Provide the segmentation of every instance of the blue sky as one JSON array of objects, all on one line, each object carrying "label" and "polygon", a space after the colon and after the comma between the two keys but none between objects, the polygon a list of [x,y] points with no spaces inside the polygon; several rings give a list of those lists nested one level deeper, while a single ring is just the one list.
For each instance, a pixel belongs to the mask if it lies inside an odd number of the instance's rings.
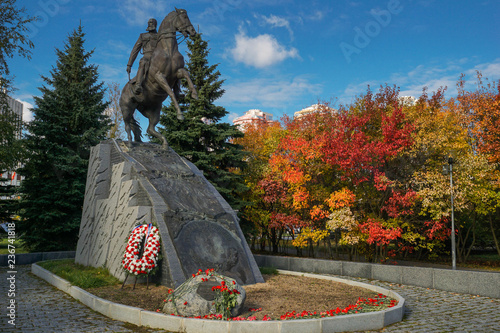
[{"label": "blue sky", "polygon": [[[284,0],[185,0],[181,1],[149,0],[18,0],[18,5],[26,7],[28,13],[42,18],[32,27],[31,38],[35,45],[31,60],[16,58],[10,61],[11,72],[15,74],[16,98],[28,104],[33,104],[33,95],[39,96],[38,87],[42,86],[41,75],[48,76],[56,61],[55,48],[62,48],[69,34],[81,23],[86,34],[86,50],[95,50],[91,62],[99,66],[100,79],[106,82],[118,82],[122,87],[127,81],[126,65],[132,48],[140,33],[145,32],[148,18],[153,17],[160,21],[175,7],[186,9],[193,25],[202,33],[211,50],[209,62],[218,66],[226,93],[215,103],[225,107],[229,114],[224,120],[229,122],[246,111],[255,108],[271,113],[278,119],[285,114],[289,115],[319,101],[331,101],[337,103],[350,103],[354,97],[366,91],[367,85],[376,88],[382,84],[395,84],[401,88],[401,95],[419,96],[425,85],[433,92],[441,86],[448,86],[449,96],[455,92],[455,84],[461,73],[466,74],[469,81],[473,81],[477,69],[492,81],[500,79],[500,28],[498,24],[500,13],[500,0],[431,0],[337,1],[315,0],[306,1]],[[131,72],[137,72],[138,58]],[[180,51],[186,56],[185,42]],[[136,116],[144,123],[144,119],[137,112]]]}]

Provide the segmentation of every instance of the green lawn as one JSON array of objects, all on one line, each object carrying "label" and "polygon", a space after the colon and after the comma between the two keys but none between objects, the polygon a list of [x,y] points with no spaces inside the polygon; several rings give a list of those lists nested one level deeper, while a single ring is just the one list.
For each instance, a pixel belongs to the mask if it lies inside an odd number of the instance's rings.
[{"label": "green lawn", "polygon": [[[8,245],[10,244],[12,245],[9,241],[7,237],[0,239],[0,255],[5,254],[10,254],[9,251]],[[20,239],[15,239],[14,244],[13,244],[15,248],[15,254],[28,253],[28,251],[23,248],[22,243]]]},{"label": "green lawn", "polygon": [[100,267],[100,268],[89,267],[77,264],[74,263],[74,259],[64,259],[58,260],[45,261],[37,263],[40,266],[68,281],[73,285],[77,286],[84,289],[89,288],[101,287],[120,284],[120,281],[109,273],[109,271],[105,268]]}]

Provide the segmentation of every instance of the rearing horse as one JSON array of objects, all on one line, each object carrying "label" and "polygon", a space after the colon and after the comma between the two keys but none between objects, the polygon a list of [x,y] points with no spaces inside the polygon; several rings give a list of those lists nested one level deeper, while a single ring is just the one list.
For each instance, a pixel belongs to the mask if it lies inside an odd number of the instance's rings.
[{"label": "rearing horse", "polygon": [[164,149],[168,147],[167,139],[154,129],[159,121],[163,102],[169,95],[177,111],[177,118],[183,121],[183,116],[177,100],[179,93],[179,79],[185,78],[187,82],[193,98],[197,99],[197,92],[184,65],[184,59],[179,51],[176,36],[177,31],[181,32],[184,37],[195,36],[196,32],[189,19],[186,10],[176,8],[163,19],[157,32],[157,45],[150,59],[150,65],[143,86],[143,92],[139,95],[135,95],[133,91],[134,78],[128,82],[123,89],[119,102],[128,138],[129,146],[133,145],[131,132],[133,132],[135,142],[141,142],[141,131],[138,121],[133,117],[136,109],[149,119],[147,133],[162,140]]}]

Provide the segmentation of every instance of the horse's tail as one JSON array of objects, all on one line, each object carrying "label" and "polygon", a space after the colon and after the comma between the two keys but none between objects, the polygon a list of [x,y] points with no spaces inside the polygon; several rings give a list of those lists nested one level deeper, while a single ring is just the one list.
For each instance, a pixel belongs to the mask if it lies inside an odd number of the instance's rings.
[{"label": "horse's tail", "polygon": [[134,134],[135,141],[140,142],[142,142],[142,137],[141,128],[139,122],[135,119],[133,115],[132,116],[130,120],[130,125],[131,129]]}]

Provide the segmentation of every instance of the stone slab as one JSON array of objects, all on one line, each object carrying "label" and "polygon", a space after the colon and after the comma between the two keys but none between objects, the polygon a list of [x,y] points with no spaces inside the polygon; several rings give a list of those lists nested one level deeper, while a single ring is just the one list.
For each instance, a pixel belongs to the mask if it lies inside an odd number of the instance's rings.
[{"label": "stone slab", "polygon": [[290,270],[290,259],[295,259],[295,258],[276,256],[267,256],[266,258],[265,265],[268,267],[273,267],[277,269]]},{"label": "stone slab", "polygon": [[71,286],[69,290],[69,294],[74,298],[78,300],[87,306],[93,309],[94,309],[94,306],[95,296],[80,288],[75,286]]},{"label": "stone slab", "polygon": [[304,319],[300,320],[282,321],[281,326],[281,333],[294,333],[315,332],[321,332],[321,320],[315,319]]},{"label": "stone slab", "polygon": [[500,273],[496,272],[470,272],[471,280],[469,285],[469,289],[468,293],[473,295],[477,295],[486,296],[494,298],[500,298]]},{"label": "stone slab", "polygon": [[329,274],[340,275],[340,274],[342,270],[342,262],[338,261],[326,260],[315,259],[313,263],[313,271],[314,273],[323,274]]},{"label": "stone slab", "polygon": [[402,267],[385,265],[374,264],[370,267],[372,267],[372,279],[375,279],[383,281],[398,283],[402,283]]},{"label": "stone slab", "polygon": [[434,288],[434,283],[433,270],[432,268],[412,267],[403,267],[403,270],[401,283],[406,284],[429,288]]},{"label": "stone slab", "polygon": [[32,268],[32,273],[47,281],[47,282],[51,284],[58,289],[59,289],[67,293],[69,293],[70,287],[71,289],[71,284],[67,281],[59,277],[47,270],[33,263]]},{"label": "stone slab", "polygon": [[402,320],[404,313],[405,304],[405,300],[400,297],[399,298],[399,304],[389,309],[383,311],[384,313],[384,326],[387,326],[400,321]]},{"label": "stone slab", "polygon": [[348,276],[357,277],[371,278],[371,266],[364,263],[350,262],[342,262],[342,275]]},{"label": "stone slab", "polygon": [[469,287],[471,283],[472,275],[470,271],[460,271],[452,270],[436,269],[432,272],[434,273],[434,284],[433,288],[448,291],[452,291],[462,293],[468,293],[470,288]]},{"label": "stone slab", "polygon": [[180,317],[167,315],[150,311],[143,310],[145,311],[141,311],[141,325],[153,328],[158,328],[166,330],[170,332],[182,332],[184,325],[184,318]]},{"label": "stone slab", "polygon": [[351,315],[347,315],[330,318],[322,318],[322,332],[345,332],[356,331],[377,330],[383,328],[384,324],[384,314],[380,311],[377,312],[365,313]]},{"label": "stone slab", "polygon": [[112,304],[114,305],[110,307],[109,310],[108,316],[113,319],[117,320],[131,323],[140,326],[141,324],[141,309],[134,307],[124,305],[115,303]]},{"label": "stone slab", "polygon": [[248,322],[238,321],[234,321],[229,323],[229,333],[272,333],[281,332],[281,327],[282,321],[254,321]]},{"label": "stone slab", "polygon": [[186,333],[194,333],[198,332],[209,333],[217,333],[228,332],[229,328],[229,322],[220,321],[216,320],[208,320],[198,319],[184,318],[184,329]]},{"label": "stone slab", "polygon": [[111,302],[107,300],[97,297],[95,297],[93,310],[107,316],[109,315],[110,308],[114,303]]}]

